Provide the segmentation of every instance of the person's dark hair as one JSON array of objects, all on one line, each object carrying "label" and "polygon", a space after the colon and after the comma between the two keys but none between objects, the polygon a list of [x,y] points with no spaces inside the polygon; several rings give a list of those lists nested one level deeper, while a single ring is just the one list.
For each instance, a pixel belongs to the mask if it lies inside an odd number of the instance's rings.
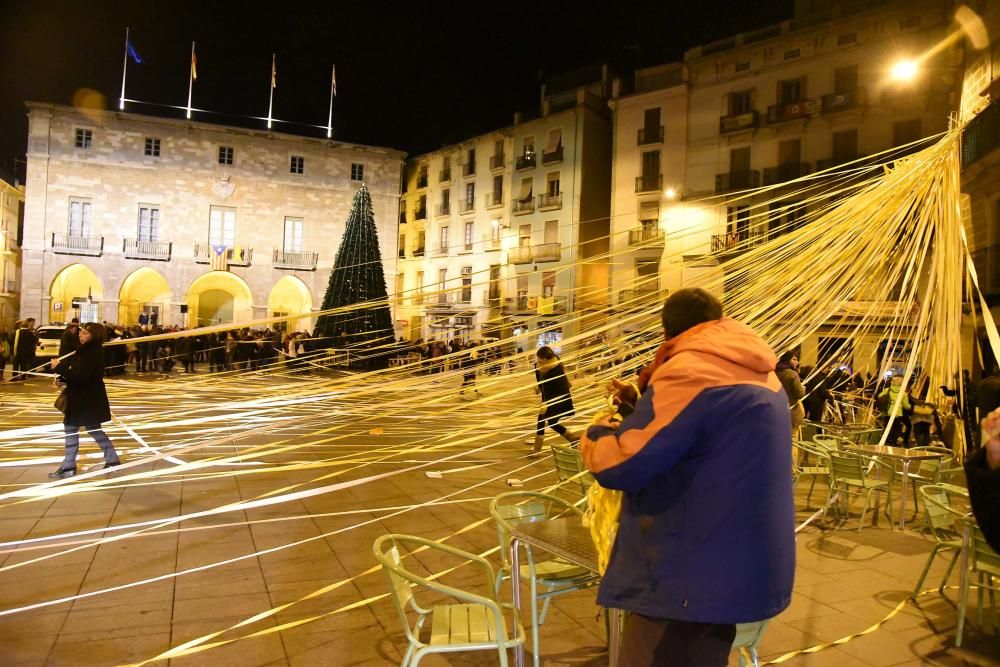
[{"label": "person's dark hair", "polygon": [[82,329],[87,331],[91,336],[90,344],[95,345],[103,345],[106,339],[106,329],[103,325],[93,322],[89,322],[82,325]]},{"label": "person's dark hair", "polygon": [[714,296],[706,290],[701,288],[686,288],[678,291],[669,296],[664,304],[661,316],[664,329],[669,337],[676,336],[701,323],[721,319],[723,315],[722,303]]},{"label": "person's dark hair", "polygon": [[548,346],[541,346],[536,352],[536,356],[540,359],[547,360],[551,360],[557,358],[557,356],[553,350]]},{"label": "person's dark hair", "polygon": [[790,363],[792,358],[796,356],[796,352],[793,350],[789,350],[782,354],[780,358],[779,357],[779,362],[787,364]]}]

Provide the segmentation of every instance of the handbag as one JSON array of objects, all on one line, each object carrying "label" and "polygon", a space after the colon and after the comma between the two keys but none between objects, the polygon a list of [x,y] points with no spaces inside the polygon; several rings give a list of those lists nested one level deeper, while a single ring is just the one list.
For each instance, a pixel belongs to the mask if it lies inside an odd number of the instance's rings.
[{"label": "handbag", "polygon": [[65,414],[68,406],[68,398],[67,393],[65,389],[63,389],[56,398],[54,403],[54,407],[62,413]]}]

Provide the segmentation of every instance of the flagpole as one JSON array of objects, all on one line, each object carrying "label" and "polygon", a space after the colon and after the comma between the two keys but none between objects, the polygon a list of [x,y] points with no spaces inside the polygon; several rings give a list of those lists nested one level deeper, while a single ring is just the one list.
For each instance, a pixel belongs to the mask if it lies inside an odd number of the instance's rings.
[{"label": "flagpole", "polygon": [[192,95],[194,71],[195,53],[195,43],[193,40],[192,44],[190,69],[189,76],[189,90],[186,114],[186,119],[191,119],[192,115]]},{"label": "flagpole", "polygon": [[335,63],[332,67],[331,89],[329,110],[327,132],[327,138],[332,138],[332,115],[333,99],[335,95]]},{"label": "flagpole", "polygon": [[272,124],[273,92],[275,87],[275,55],[273,52],[272,57],[272,66],[271,79],[269,89],[270,94],[267,121],[267,128],[271,130]]},{"label": "flagpole", "polygon": [[128,48],[129,28],[126,26],[126,35],[124,51],[123,71],[121,93],[119,105],[119,110],[124,110],[125,98],[125,87],[128,56]]}]

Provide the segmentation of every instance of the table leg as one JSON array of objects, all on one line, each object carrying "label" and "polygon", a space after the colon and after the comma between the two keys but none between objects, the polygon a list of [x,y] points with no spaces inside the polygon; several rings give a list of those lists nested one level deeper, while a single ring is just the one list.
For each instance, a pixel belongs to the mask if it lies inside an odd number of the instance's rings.
[{"label": "table leg", "polygon": [[[521,602],[520,579],[519,575],[520,569],[520,560],[519,553],[520,539],[514,538],[511,542],[511,553],[510,557],[511,567],[512,597],[512,602],[514,606],[518,611],[518,615],[521,616]],[[528,638],[525,636],[523,641],[515,647],[515,667],[524,667],[524,645]]]},{"label": "table leg", "polygon": [[910,462],[908,459],[904,459],[902,468],[903,472],[902,477],[902,483],[900,503],[899,529],[904,531],[908,480],[909,466]]}]

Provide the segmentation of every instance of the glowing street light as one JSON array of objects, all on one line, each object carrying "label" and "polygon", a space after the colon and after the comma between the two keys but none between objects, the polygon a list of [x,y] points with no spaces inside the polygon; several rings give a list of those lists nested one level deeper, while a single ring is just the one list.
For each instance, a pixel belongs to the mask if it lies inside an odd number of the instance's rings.
[{"label": "glowing street light", "polygon": [[918,72],[918,65],[916,61],[907,59],[898,62],[891,68],[891,76],[893,80],[901,82],[908,82],[913,80],[916,76]]},{"label": "glowing street light", "polygon": [[664,196],[668,199],[675,199],[677,195],[676,190],[672,187],[668,187],[664,192]]}]

